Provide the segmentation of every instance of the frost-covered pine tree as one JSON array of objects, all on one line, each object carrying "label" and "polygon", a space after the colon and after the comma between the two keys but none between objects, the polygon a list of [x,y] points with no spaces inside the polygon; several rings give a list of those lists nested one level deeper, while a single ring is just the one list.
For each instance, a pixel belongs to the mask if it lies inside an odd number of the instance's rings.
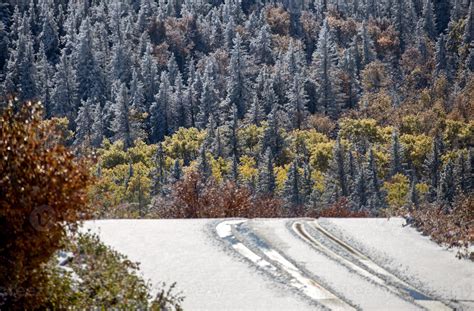
[{"label": "frost-covered pine tree", "polygon": [[307,96],[304,87],[304,80],[300,77],[299,73],[295,73],[293,79],[292,84],[287,94],[288,100],[286,107],[285,107],[291,122],[291,127],[295,129],[301,129],[304,122],[308,114],[307,103]]},{"label": "frost-covered pine tree", "polygon": [[252,98],[251,93],[251,89],[249,77],[247,73],[248,67],[248,57],[244,49],[240,35],[238,33],[233,40],[234,45],[230,53],[229,75],[227,82],[227,97],[232,105],[236,105],[239,118],[243,117],[247,108],[247,102]]},{"label": "frost-covered pine tree", "polygon": [[54,72],[52,65],[49,63],[43,43],[41,41],[39,50],[36,57],[37,58],[36,67],[36,78],[35,76],[37,91],[37,99],[40,100],[44,108],[46,118],[50,118],[52,115],[52,109],[53,111],[51,96],[52,98],[52,79]]},{"label": "frost-covered pine tree", "polygon": [[384,195],[381,188],[382,184],[378,174],[377,164],[375,159],[374,152],[370,148],[368,161],[367,166],[367,179],[368,185],[367,187],[369,196],[368,201],[368,207],[370,207],[372,211],[376,211],[386,207],[385,201],[384,199]]},{"label": "frost-covered pine tree", "polygon": [[121,83],[119,88],[119,92],[113,105],[113,109],[114,115],[111,125],[111,129],[114,134],[114,138],[117,140],[122,140],[126,149],[132,146],[134,140],[131,123],[130,116],[129,97],[128,90],[125,84]]},{"label": "frost-covered pine tree", "polygon": [[112,48],[112,54],[110,63],[109,68],[109,79],[118,80],[123,83],[129,86],[132,76],[131,63],[132,65],[131,57],[129,53],[130,49],[126,41],[122,39],[122,35],[120,35],[118,40]]},{"label": "frost-covered pine tree", "polygon": [[366,170],[364,166],[360,165],[358,169],[352,193],[350,195],[351,204],[355,210],[364,210],[368,208],[369,199],[369,195],[367,187],[367,181]]},{"label": "frost-covered pine tree", "polygon": [[37,92],[35,75],[36,77],[36,69],[34,61],[34,52],[33,41],[30,32],[27,18],[23,18],[19,33],[17,39],[13,43],[13,47],[10,51],[10,55],[8,60],[4,85],[5,91],[8,94],[16,94],[20,102],[35,99]]},{"label": "frost-covered pine tree", "polygon": [[62,117],[68,117],[69,120],[73,119],[77,108],[78,98],[78,87],[75,70],[70,59],[63,50],[58,63],[56,66],[56,71],[53,79],[54,83],[54,87],[52,91],[52,112],[55,116]]},{"label": "frost-covered pine tree", "polygon": [[92,135],[93,137],[92,127],[94,122],[93,113],[94,113],[91,100],[90,99],[86,101],[82,101],[78,111],[76,121],[75,119],[76,127],[74,141],[74,145],[79,145],[83,144],[89,148],[92,144]]},{"label": "frost-covered pine tree", "polygon": [[98,101],[95,105],[93,112],[92,134],[92,136],[91,145],[95,147],[100,147],[102,144],[105,134],[104,127],[103,114],[101,105]]},{"label": "frost-covered pine tree", "polygon": [[5,67],[8,60],[9,48],[10,41],[8,35],[7,31],[6,31],[4,23],[0,20],[0,81],[3,81],[4,77],[4,67]]},{"label": "frost-covered pine tree", "polygon": [[340,82],[337,76],[338,55],[334,41],[330,31],[327,19],[325,19],[319,34],[319,38],[317,48],[313,55],[313,80],[316,85],[316,89],[318,96],[318,110],[323,113],[330,116],[335,117],[339,114],[341,106],[342,96],[340,89]]},{"label": "frost-covered pine tree", "polygon": [[212,67],[211,62],[208,62],[202,79],[202,90],[199,103],[199,111],[197,115],[196,125],[200,128],[205,128],[212,114],[217,121],[218,104],[219,102],[218,92],[216,89],[215,80],[213,76]]},{"label": "frost-covered pine tree", "polygon": [[336,181],[341,189],[341,193],[344,197],[348,195],[348,188],[346,172],[345,155],[344,149],[342,145],[339,137],[338,136],[333,152],[333,160],[331,165],[330,163],[331,170],[333,170],[336,175]]},{"label": "frost-covered pine tree", "polygon": [[361,56],[361,62],[363,66],[365,66],[371,62],[375,60],[375,55],[374,46],[373,42],[368,33],[367,29],[367,25],[365,21],[364,21],[358,32],[358,34],[361,40],[361,48],[362,53]]},{"label": "frost-covered pine tree", "polygon": [[92,99],[102,101],[104,101],[105,93],[102,76],[102,72],[97,63],[94,53],[93,40],[89,18],[87,18],[82,21],[79,32],[77,45],[73,55],[73,59],[75,63],[76,78],[78,85],[78,97],[82,100]]},{"label": "frost-covered pine tree", "polygon": [[180,161],[179,159],[176,159],[174,162],[172,169],[169,175],[168,176],[168,184],[173,184],[180,180],[181,179],[183,174]]},{"label": "frost-covered pine tree", "polygon": [[140,65],[142,80],[144,86],[144,90],[145,106],[150,107],[155,100],[155,96],[158,92],[158,80],[159,76],[158,71],[157,64],[152,54],[153,49],[150,43],[147,46],[146,51],[144,55],[141,60]]},{"label": "frost-covered pine tree", "polygon": [[354,53],[353,53],[351,48],[345,50],[344,57],[343,65],[342,66],[347,80],[345,82],[345,91],[344,95],[345,105],[346,108],[351,109],[357,107],[361,91],[360,83],[357,74],[357,69],[355,61],[353,57]]},{"label": "frost-covered pine tree", "polygon": [[440,173],[442,168],[442,162],[441,158],[443,151],[442,139],[438,136],[436,136],[432,146],[432,149],[426,160],[424,164],[425,170],[427,173],[430,189],[429,195],[432,200],[436,197],[436,194],[438,189],[440,177]]},{"label": "frost-covered pine tree", "polygon": [[440,178],[437,190],[437,201],[441,203],[450,205],[453,203],[456,193],[456,187],[454,175],[454,165],[451,159],[445,165],[440,175]]},{"label": "frost-covered pine tree", "polygon": [[431,0],[424,0],[423,9],[423,28],[426,33],[429,37],[430,39],[434,39],[435,38],[437,33],[435,17]]},{"label": "frost-covered pine tree", "polygon": [[207,149],[205,144],[203,144],[200,149],[199,153],[198,164],[198,168],[199,172],[204,179],[205,179],[209,178],[212,174],[211,168],[208,157],[207,153]]},{"label": "frost-covered pine tree", "polygon": [[297,161],[295,159],[292,163],[288,171],[283,191],[283,196],[288,207],[290,208],[299,206],[303,203],[303,199],[301,193],[301,178]]},{"label": "frost-covered pine tree", "polygon": [[411,43],[412,39],[411,33],[416,26],[417,18],[413,2],[413,0],[393,0],[391,8],[391,13],[393,22],[396,30],[398,31],[400,40],[400,46],[402,51]]},{"label": "frost-covered pine tree", "polygon": [[443,73],[447,73],[448,64],[446,46],[445,40],[445,36],[444,34],[440,34],[436,43],[435,58],[435,72],[438,76],[439,75]]},{"label": "frost-covered pine tree", "polygon": [[390,176],[394,176],[396,174],[402,173],[403,171],[402,162],[403,164],[403,149],[399,140],[399,135],[398,130],[394,130],[392,133],[391,153],[390,160]]},{"label": "frost-covered pine tree", "polygon": [[408,204],[413,206],[416,208],[418,208],[420,201],[419,193],[417,187],[416,188],[417,183],[417,179],[415,174],[412,174],[410,181],[410,185],[408,194],[407,198],[408,202]]},{"label": "frost-covered pine tree", "polygon": [[259,194],[266,195],[272,195],[275,190],[276,186],[274,170],[273,156],[270,148],[267,148],[262,157],[259,167],[259,173],[257,186],[257,190]]},{"label": "frost-covered pine tree", "polygon": [[253,97],[251,104],[246,115],[245,120],[248,124],[254,124],[258,126],[260,126],[261,122],[263,121],[265,116],[265,112],[262,106],[262,104],[257,95],[255,94]]},{"label": "frost-covered pine tree", "polygon": [[257,37],[252,41],[250,47],[251,47],[251,51],[255,58],[257,64],[271,64],[273,61],[273,57],[272,44],[269,25],[265,23],[265,24],[260,30]]},{"label": "frost-covered pine tree", "polygon": [[303,166],[303,173],[301,185],[301,193],[304,204],[308,204],[310,202],[314,187],[314,182],[312,178],[312,171],[310,166],[308,163],[304,163]]},{"label": "frost-covered pine tree", "polygon": [[471,169],[470,164],[464,153],[465,152],[461,152],[458,157],[455,164],[455,170],[454,170],[456,178],[456,187],[459,192],[466,194],[468,194],[471,187],[470,186],[474,177],[471,174]]},{"label": "frost-covered pine tree", "polygon": [[153,164],[154,166],[151,172],[151,187],[150,191],[152,195],[158,195],[162,189],[165,183],[167,174],[166,175],[165,158],[165,154],[161,143],[159,143],[156,151],[153,156]]},{"label": "frost-covered pine tree", "polygon": [[173,129],[176,130],[181,127],[186,127],[188,124],[187,120],[189,119],[188,116],[189,107],[187,100],[188,99],[185,95],[185,91],[182,78],[181,73],[178,72],[174,84],[174,91],[172,95],[171,102],[171,107],[173,118]]},{"label": "frost-covered pine tree", "polygon": [[155,98],[155,102],[151,105],[150,110],[151,133],[152,135],[151,137],[153,142],[157,142],[161,141],[164,137],[170,133],[170,121],[171,93],[171,88],[167,72],[162,72],[161,77],[161,81],[159,91]]},{"label": "frost-covered pine tree", "polygon": [[267,117],[267,126],[264,130],[262,141],[262,150],[266,150],[270,148],[272,154],[277,161],[283,151],[285,145],[285,141],[281,133],[280,129],[281,125],[277,118],[277,111],[275,106]]},{"label": "frost-covered pine tree", "polygon": [[471,44],[472,46],[474,39],[474,4],[471,0],[465,24],[465,27],[463,35],[463,42],[467,44]]},{"label": "frost-covered pine tree", "polygon": [[42,29],[39,38],[40,42],[44,45],[44,50],[48,60],[53,64],[57,62],[59,54],[59,40],[58,27],[54,16],[54,12],[53,3],[45,1],[41,7],[42,9],[42,19],[41,17]]}]

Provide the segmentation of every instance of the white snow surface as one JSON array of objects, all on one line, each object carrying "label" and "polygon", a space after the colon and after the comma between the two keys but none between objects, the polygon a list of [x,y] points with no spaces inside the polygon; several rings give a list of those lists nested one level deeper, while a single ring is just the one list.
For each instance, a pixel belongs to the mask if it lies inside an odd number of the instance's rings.
[{"label": "white snow surface", "polygon": [[184,310],[315,310],[315,307],[311,305],[298,296],[275,283],[256,268],[235,254],[233,249],[225,249],[226,244],[218,240],[214,229],[217,224],[216,220],[103,220],[84,223],[86,228],[98,233],[102,241],[128,256],[130,260],[141,262],[140,266],[145,278],[151,280],[153,284],[158,285],[165,282],[169,285],[177,281],[177,289],[183,291],[185,298],[183,305]]},{"label": "white snow surface", "polygon": [[[183,305],[185,310],[317,310],[322,308],[290,286],[275,279],[256,264],[246,259],[224,239],[220,238],[215,227],[224,220],[208,219],[183,220],[103,220],[86,222],[83,228],[99,234],[102,241],[128,256],[130,260],[139,262],[144,278],[150,280],[158,288],[162,282],[170,283],[177,282],[177,289],[183,291],[185,298]],[[324,218],[317,221],[322,227],[372,260],[377,264],[431,297],[445,301],[460,300],[449,304],[461,310],[474,310],[474,264],[467,260],[455,259],[455,253],[442,248],[412,228],[403,226],[404,220],[399,218],[385,219],[340,219]],[[293,219],[255,219],[244,223],[252,232],[288,260],[287,265],[304,270],[307,276],[322,284],[338,297],[363,310],[417,310],[419,306],[358,275],[333,259],[317,251],[295,235],[290,229]],[[246,238],[242,245],[258,252],[258,244]],[[257,254],[272,262],[272,258],[265,257],[265,251]],[[225,238],[232,236],[233,232],[226,229]]]}]

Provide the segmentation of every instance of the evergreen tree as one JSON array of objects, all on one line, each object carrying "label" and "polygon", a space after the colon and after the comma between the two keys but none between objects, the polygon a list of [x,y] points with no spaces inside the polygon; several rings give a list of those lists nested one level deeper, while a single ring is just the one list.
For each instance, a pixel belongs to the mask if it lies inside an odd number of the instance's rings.
[{"label": "evergreen tree", "polygon": [[366,171],[362,164],[357,171],[356,180],[355,178],[354,186],[353,190],[350,196],[351,202],[355,210],[364,210],[368,208],[369,199],[369,195],[367,187],[367,180]]},{"label": "evergreen tree", "polygon": [[443,148],[441,138],[437,135],[432,146],[432,150],[428,158],[425,162],[425,166],[429,180],[430,190],[430,198],[433,199],[436,197],[436,191],[438,190],[440,175],[442,164],[441,155],[442,157],[442,150]]},{"label": "evergreen tree", "polygon": [[413,173],[410,182],[410,186],[408,196],[408,204],[413,206],[416,208],[418,208],[420,203],[420,199],[418,191],[416,187],[417,183],[416,177]]},{"label": "evergreen tree", "polygon": [[304,89],[304,85],[303,80],[297,72],[294,76],[292,85],[288,92],[287,96],[289,100],[286,106],[286,110],[291,121],[292,127],[297,129],[301,129],[304,122],[308,113],[307,106],[307,97]]},{"label": "evergreen tree", "polygon": [[37,55],[36,72],[36,77],[35,77],[37,89],[37,99],[40,100],[44,108],[46,118],[50,118],[52,115],[52,111],[53,109],[51,100],[52,94],[52,80],[51,78],[54,74],[53,68],[50,64],[47,58],[43,43],[40,43],[40,47]]},{"label": "evergreen tree", "polygon": [[333,155],[328,169],[326,173],[325,180],[325,186],[324,201],[329,204],[335,202],[342,197],[349,197],[349,190],[346,171],[347,171],[345,160],[345,153],[339,137],[338,137],[335,145],[333,151]]},{"label": "evergreen tree", "polygon": [[59,54],[59,41],[58,28],[54,16],[53,8],[46,4],[43,5],[42,20],[42,28],[41,33],[39,37],[41,44],[43,44],[46,56],[49,61],[54,64],[57,62]]},{"label": "evergreen tree", "polygon": [[81,23],[77,47],[74,55],[74,59],[76,66],[76,78],[78,85],[78,97],[82,100],[92,99],[101,101],[104,100],[104,92],[105,94],[102,78],[102,73],[97,63],[94,53],[93,46],[93,42],[89,18],[87,18]]},{"label": "evergreen tree", "polygon": [[79,109],[76,120],[75,119],[76,127],[75,136],[74,140],[74,144],[78,145],[84,143],[89,148],[92,144],[92,138],[93,134],[92,130],[92,126],[94,122],[93,115],[93,109],[92,104],[90,99],[86,101],[82,101],[82,105]]},{"label": "evergreen tree", "polygon": [[229,76],[227,82],[227,96],[231,104],[236,105],[239,118],[243,117],[246,110],[246,104],[251,98],[251,88],[249,82],[249,77],[247,73],[248,67],[248,57],[244,49],[240,35],[238,33],[233,41],[234,45],[231,51],[231,53],[229,68]]},{"label": "evergreen tree", "polygon": [[468,160],[462,151],[457,158],[455,167],[454,171],[456,178],[456,189],[460,192],[464,194],[468,194],[471,188],[472,179],[474,178],[471,174],[471,169],[470,164]]},{"label": "evergreen tree", "polygon": [[232,162],[231,177],[234,182],[238,182],[239,174],[238,167],[239,163],[237,155],[234,153],[232,156]]},{"label": "evergreen tree", "polygon": [[181,127],[186,127],[188,124],[187,119],[188,121],[188,107],[187,98],[184,93],[185,91],[184,89],[182,77],[179,72],[176,77],[176,81],[174,83],[174,91],[172,95],[171,102],[171,106],[173,118],[173,129],[176,130]]},{"label": "evergreen tree", "polygon": [[268,122],[267,126],[264,131],[262,141],[262,150],[266,150],[270,148],[272,155],[278,160],[285,146],[285,141],[281,134],[280,129],[280,125],[277,119],[276,114],[276,109],[274,108],[269,114],[267,118],[267,122]]},{"label": "evergreen tree", "polygon": [[206,66],[206,67],[202,81],[202,90],[199,103],[199,111],[197,115],[196,125],[200,128],[205,128],[208,122],[211,115],[216,119],[218,119],[216,114],[218,110],[218,102],[219,100],[218,93],[215,87],[215,82],[212,71],[212,65],[209,61]]},{"label": "evergreen tree", "polygon": [[155,101],[150,108],[151,117],[150,117],[152,134],[151,138],[153,142],[157,142],[162,140],[166,135],[170,134],[170,118],[171,96],[171,88],[167,73],[162,71],[161,77],[161,81],[159,91],[155,97]]},{"label": "evergreen tree", "polygon": [[200,149],[199,153],[198,166],[198,170],[202,177],[205,179],[209,178],[212,174],[211,168],[208,157],[207,153],[207,149],[205,145],[206,144],[203,144]]},{"label": "evergreen tree", "polygon": [[302,199],[305,204],[306,204],[310,203],[312,192],[313,194],[314,182],[312,178],[312,177],[310,165],[308,163],[304,163],[303,166],[303,172],[301,190]]},{"label": "evergreen tree", "polygon": [[34,62],[34,54],[33,41],[30,34],[28,26],[24,20],[20,29],[21,33],[18,35],[18,39],[13,44],[13,48],[10,53],[10,57],[7,66],[7,70],[5,80],[5,92],[11,95],[16,94],[20,102],[36,99],[35,98],[37,94],[35,74],[36,76],[36,70]]},{"label": "evergreen tree", "polygon": [[341,95],[339,87],[339,80],[337,76],[337,71],[338,57],[335,44],[331,35],[327,20],[325,19],[319,34],[319,39],[317,48],[313,55],[314,72],[313,79],[317,87],[318,101],[318,110],[327,115],[334,117],[336,117],[340,111]]},{"label": "evergreen tree", "polygon": [[111,126],[111,129],[114,133],[115,139],[122,140],[126,149],[132,146],[134,138],[133,136],[130,117],[129,97],[127,87],[122,83],[119,88],[119,93],[113,106],[114,116]]},{"label": "evergreen tree", "polygon": [[259,167],[259,174],[257,188],[258,193],[265,195],[272,195],[276,188],[275,179],[273,159],[273,156],[270,148],[267,148],[264,154]]},{"label": "evergreen tree", "polygon": [[413,0],[394,0],[391,7],[392,11],[392,17],[395,28],[399,32],[400,44],[401,50],[404,51],[406,46],[412,41],[410,36],[411,32],[415,29],[417,18],[413,2]]},{"label": "evergreen tree", "polygon": [[78,99],[78,85],[76,79],[76,74],[70,59],[63,49],[59,62],[56,66],[56,71],[53,79],[54,83],[54,87],[52,91],[52,112],[55,116],[62,117],[66,116],[69,120],[73,119],[77,105]]},{"label": "evergreen tree", "polygon": [[257,95],[255,94],[252,101],[248,111],[245,120],[250,124],[254,124],[258,126],[260,126],[261,121],[263,121],[265,116],[265,112],[259,99]]},{"label": "evergreen tree", "polygon": [[448,67],[448,63],[446,49],[445,35],[441,34],[438,39],[436,43],[435,62],[436,66],[435,73],[438,75],[442,73],[446,73],[446,71]]},{"label": "evergreen tree", "polygon": [[350,50],[353,48],[348,48],[350,49],[346,49],[344,56],[343,68],[346,78],[345,85],[344,89],[345,89],[344,99],[346,108],[351,109],[356,107],[358,103],[361,91],[360,83],[357,74],[357,69],[356,64],[353,58],[354,53]]},{"label": "evergreen tree", "polygon": [[465,27],[463,35],[463,42],[466,44],[471,44],[472,46],[474,39],[474,4],[471,0],[465,24]]},{"label": "evergreen tree", "polygon": [[369,198],[368,202],[371,210],[378,210],[384,208],[386,204],[385,203],[384,196],[382,192],[381,185],[381,181],[378,175],[377,166],[372,148],[369,152],[369,156],[367,168],[367,180],[368,184],[367,188],[368,190]]},{"label": "evergreen tree", "polygon": [[115,44],[112,49],[112,55],[110,63],[109,74],[109,78],[113,80],[118,80],[128,86],[132,78],[131,63],[131,58],[129,54],[130,49],[127,44],[122,38],[121,33],[118,40]]},{"label": "evergreen tree", "polygon": [[430,39],[434,39],[435,38],[437,34],[435,18],[433,8],[431,1],[432,0],[424,0],[423,11],[423,28],[426,33],[429,37]]},{"label": "evergreen tree", "polygon": [[443,32],[446,28],[449,22],[450,17],[448,12],[450,11],[449,4],[450,0],[434,0],[433,2],[434,6],[434,10],[436,18],[436,22],[438,34]]},{"label": "evergreen tree", "polygon": [[103,116],[102,108],[100,103],[96,103],[93,112],[92,134],[92,138],[91,142],[92,146],[96,147],[100,147],[102,143],[105,133],[104,129]]},{"label": "evergreen tree", "polygon": [[390,176],[394,176],[394,175],[402,173],[403,171],[402,162],[403,164],[403,149],[400,143],[398,130],[394,130],[392,134],[391,154],[390,171]]},{"label": "evergreen tree", "polygon": [[149,108],[155,101],[155,96],[158,92],[158,82],[157,77],[159,77],[157,70],[157,64],[155,60],[152,55],[152,49],[151,44],[148,44],[146,51],[140,63],[141,73],[143,80],[144,90],[145,106]]},{"label": "evergreen tree", "polygon": [[227,122],[226,126],[228,130],[227,144],[226,144],[229,148],[229,155],[236,156],[237,158],[239,154],[238,145],[238,139],[237,135],[238,125],[238,115],[237,107],[234,105],[232,108],[232,112],[228,121]]},{"label": "evergreen tree", "polygon": [[0,20],[0,81],[2,81],[3,80],[4,70],[8,60],[8,55],[9,51],[8,49],[10,42],[4,23]]},{"label": "evergreen tree", "polygon": [[166,179],[165,156],[163,148],[161,142],[158,146],[156,151],[153,157],[154,168],[151,173],[151,181],[152,179],[151,187],[151,191],[150,191],[152,195],[158,195],[160,191],[161,191]]},{"label": "evergreen tree", "polygon": [[254,56],[256,60],[257,64],[271,64],[273,61],[272,43],[271,38],[269,25],[265,24],[260,30],[258,35],[251,43],[251,51]]},{"label": "evergreen tree", "polygon": [[454,174],[454,166],[452,160],[449,160],[447,164],[444,167],[441,174],[437,191],[437,198],[438,202],[445,204],[451,205],[453,203],[456,193],[455,181]]},{"label": "evergreen tree", "polygon": [[361,29],[360,27],[358,36],[359,35],[361,39],[362,50],[361,59],[361,63],[365,66],[374,60],[375,60],[373,42],[368,33],[367,29],[367,25],[365,21],[362,24]]},{"label": "evergreen tree", "polygon": [[285,183],[283,192],[284,194],[284,198],[288,207],[292,208],[297,207],[303,204],[303,199],[301,193],[301,177],[299,171],[298,165],[296,160],[292,162],[292,163],[287,174],[287,179]]},{"label": "evergreen tree", "polygon": [[176,159],[174,162],[173,168],[172,168],[171,172],[168,177],[168,184],[173,184],[180,180],[181,179],[183,174],[181,166],[179,159]]}]

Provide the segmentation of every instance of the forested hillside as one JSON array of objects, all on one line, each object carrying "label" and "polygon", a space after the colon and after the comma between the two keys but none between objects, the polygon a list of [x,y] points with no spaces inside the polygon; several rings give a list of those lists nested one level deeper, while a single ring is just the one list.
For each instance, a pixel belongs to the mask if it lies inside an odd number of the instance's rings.
[{"label": "forested hillside", "polygon": [[468,0],[301,0],[297,1],[221,0],[123,0],[23,0],[0,4],[0,90],[3,106],[10,102],[14,107],[26,101],[41,101],[45,119],[60,118],[70,134],[66,139],[79,155],[96,154],[96,165],[93,169],[98,181],[90,193],[99,208],[98,217],[190,217],[340,215],[365,216],[405,214],[429,203],[445,217],[460,206],[472,210],[472,201],[457,203],[472,197],[474,161],[474,73],[474,4]]}]

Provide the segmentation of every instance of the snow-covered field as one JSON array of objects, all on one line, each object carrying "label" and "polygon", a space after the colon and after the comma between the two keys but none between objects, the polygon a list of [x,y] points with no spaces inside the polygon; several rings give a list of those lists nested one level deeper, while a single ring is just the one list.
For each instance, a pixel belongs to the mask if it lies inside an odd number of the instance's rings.
[{"label": "snow-covered field", "polygon": [[349,310],[353,309],[374,310],[417,310],[421,309],[440,310],[453,309],[474,310],[474,264],[469,261],[456,259],[453,251],[447,251],[409,227],[404,227],[402,218],[388,219],[320,219],[316,222],[311,219],[263,219],[232,221],[221,219],[177,220],[106,220],[87,222],[84,227],[98,233],[103,241],[128,256],[131,260],[140,262],[143,275],[155,285],[177,282],[177,287],[185,295],[184,310],[303,310],[334,309]]}]

